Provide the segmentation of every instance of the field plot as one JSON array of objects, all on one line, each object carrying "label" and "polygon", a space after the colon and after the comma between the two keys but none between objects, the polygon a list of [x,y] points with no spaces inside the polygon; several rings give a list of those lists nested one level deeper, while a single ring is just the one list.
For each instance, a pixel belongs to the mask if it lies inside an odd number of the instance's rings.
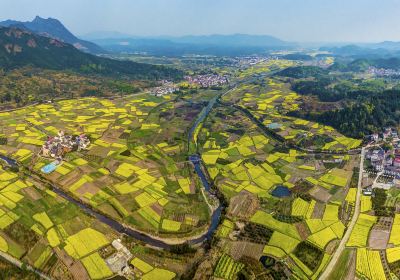
[{"label": "field plot", "polygon": [[[112,229],[81,211],[77,206],[59,197],[53,192],[42,187],[37,187],[37,182],[30,178],[26,179],[10,171],[5,171],[0,167],[1,186],[0,193],[0,222],[1,226],[0,235],[0,250],[51,275],[57,271],[57,277],[64,279],[104,279],[115,275],[106,263],[104,252],[114,253],[115,249],[109,243],[121,236]],[[175,277],[175,272],[164,269],[159,265],[148,279],[160,275],[168,280]],[[68,263],[68,267],[63,264]],[[57,265],[57,269],[52,268]]]},{"label": "field plot", "polygon": [[89,228],[80,231],[74,235],[67,237],[65,249],[68,253],[70,255],[75,258],[81,258],[91,253],[108,244],[109,242],[104,235],[97,231]]},{"label": "field plot", "polygon": [[356,270],[357,274],[361,277],[365,277],[368,279],[373,279],[382,280],[386,279],[384,271],[378,251],[371,251],[367,249],[363,248],[359,248],[357,251],[357,257]]},{"label": "field plot", "polygon": [[244,70],[239,72],[239,78],[243,79],[254,75],[270,73],[271,71],[275,71],[284,68],[294,66],[296,65],[296,62],[288,60],[284,60],[280,59],[278,60],[272,59],[267,61],[259,63]]},{"label": "field plot", "polygon": [[372,204],[371,197],[367,196],[362,196],[361,201],[361,212],[367,212],[371,210],[372,208]]},{"label": "field plot", "polygon": [[251,219],[252,222],[261,224],[267,227],[285,234],[294,238],[300,240],[300,236],[295,226],[293,225],[281,222],[273,218],[273,216],[264,212],[260,211],[259,211],[255,213],[255,214]]},{"label": "field plot", "polygon": [[[330,190],[347,185],[352,172],[337,168],[327,169],[321,162],[317,162],[314,157],[293,149],[282,148],[279,142],[263,134],[243,113],[227,108],[216,108],[209,116],[210,121],[205,123],[198,135],[198,142],[203,161],[207,166],[210,176],[217,183],[224,194],[229,198],[244,190],[254,194],[260,198],[271,198],[271,193],[275,187],[280,185],[289,188],[294,187],[296,182],[304,180],[317,187],[322,187]],[[292,209],[294,216],[311,216],[316,202],[297,199]],[[335,160],[333,156],[326,155],[326,160]],[[350,158],[342,157],[341,162],[346,163]],[[318,169],[304,168],[304,166],[318,166]]]},{"label": "field plot", "polygon": [[[265,126],[283,139],[297,145],[315,149],[326,150],[335,150],[333,151],[355,149],[361,145],[361,140],[347,138],[336,131],[331,127],[301,119],[290,117],[285,114],[288,112],[294,111],[299,109],[299,104],[300,96],[290,90],[289,86],[276,79],[267,78],[263,86],[259,85],[242,85],[236,90],[224,96],[224,101],[231,103],[236,103],[245,108],[258,119],[262,121]],[[313,170],[314,166],[305,166],[301,167],[306,169]]]},{"label": "field plot", "polygon": [[139,258],[138,257],[134,257],[131,261],[131,263],[139,272],[138,276],[142,279],[146,279],[151,280],[153,279],[170,280],[174,279],[176,275],[175,273],[164,269],[156,268]]},{"label": "field plot", "polygon": [[372,227],[375,223],[376,221],[376,217],[374,216],[370,216],[362,213],[359,217],[347,243],[346,246],[351,247],[366,247],[367,245],[369,233]]},{"label": "field plot", "polygon": [[[2,202],[0,206],[2,229],[0,232],[0,250],[24,261],[39,269],[46,270],[55,264],[49,260],[58,258],[54,250],[61,250],[67,255],[71,253],[70,257],[75,257],[78,253],[69,251],[67,241],[85,227],[88,233],[95,232],[100,235],[105,239],[104,234],[93,228],[101,228],[96,221],[82,213],[77,207],[62,199],[57,198],[52,192],[40,190],[32,181],[20,179],[0,169],[0,176],[7,174],[8,181],[3,180],[2,191]],[[100,239],[93,239],[94,235],[88,235],[89,240],[74,240],[74,245],[79,254],[85,254],[80,249],[85,248],[94,242],[101,245],[92,246],[90,251],[94,253],[102,246]],[[108,229],[107,233],[111,238],[116,235],[112,230]],[[67,277],[75,273],[67,269],[64,276]],[[85,266],[89,274],[91,275],[90,268]],[[106,276],[114,275],[110,270]],[[101,279],[105,277],[93,277],[93,279]],[[79,259],[72,262],[80,263]],[[85,270],[81,273],[86,273]]]},{"label": "field plot", "polygon": [[394,245],[400,245],[400,214],[396,214],[394,218],[394,219],[390,235],[389,243],[393,244]]},{"label": "field plot", "polygon": [[393,247],[395,248],[390,248],[386,249],[386,256],[389,263],[393,263],[399,261],[400,259],[400,248],[398,247]]},{"label": "field plot", "polygon": [[[352,173],[351,156],[325,155],[317,158],[313,155],[285,147],[272,135],[266,134],[261,130],[242,112],[226,106],[219,106],[214,109],[198,133],[197,145],[208,172],[219,190],[233,203],[230,207],[247,204],[248,213],[252,213],[248,227],[255,231],[253,223],[260,225],[271,232],[260,238],[257,233],[250,239],[245,226],[246,241],[264,245],[264,255],[288,261],[291,269],[297,277],[304,279],[317,278],[327,263],[337,240],[342,238],[346,228],[340,218],[340,208],[341,204],[338,200],[330,201],[331,197],[345,197]],[[223,223],[218,230],[218,237],[228,240],[233,229]],[[329,194],[325,201],[313,194],[321,188]],[[314,262],[305,255],[300,253],[299,247],[307,249],[318,261]],[[246,222],[231,215],[232,221],[238,220]],[[251,196],[247,203],[242,198]],[[253,91],[250,85],[246,90]],[[271,101],[272,108],[277,105]],[[262,202],[257,205],[256,200]]]},{"label": "field plot", "polygon": [[309,241],[318,247],[324,249],[327,244],[331,241],[335,239],[342,239],[345,229],[345,227],[341,221],[336,221],[338,222],[333,221],[311,220],[306,220],[307,224],[309,227],[312,234],[308,237],[308,241]]},{"label": "field plot", "polygon": [[[194,178],[191,167],[187,161],[187,140],[186,133],[194,118],[201,110],[203,105],[188,101],[171,102],[171,96],[157,97],[146,94],[137,95],[113,100],[93,98],[60,101],[53,104],[42,104],[0,115],[1,133],[7,134],[7,145],[3,145],[1,153],[17,160],[28,167],[33,167],[33,171],[39,173],[51,182],[98,210],[133,227],[158,235],[184,232],[187,236],[192,231],[199,231],[197,224],[204,229],[209,219],[209,213],[199,190],[199,183]],[[40,170],[52,160],[37,155],[46,138],[56,136],[61,129],[68,135],[87,135],[90,139],[91,143],[87,150],[74,151],[67,153],[63,162],[51,174],[43,174]],[[195,224],[182,223],[180,216],[185,214],[192,215],[200,222]],[[8,205],[17,202],[19,198],[11,193],[6,193],[0,197],[7,197]],[[40,224],[47,229],[51,226],[45,217],[46,212],[37,217]],[[0,224],[7,225],[13,217],[5,216],[0,219]],[[10,181],[9,175],[5,172],[2,179]]]},{"label": "field plot", "polygon": [[217,265],[214,271],[214,275],[219,278],[228,279],[234,279],[237,273],[242,269],[244,265],[238,262],[236,262],[231,258],[228,255],[224,254],[219,260]]},{"label": "field plot", "polygon": [[83,264],[87,270],[92,280],[93,279],[103,279],[109,277],[113,275],[112,271],[110,269],[103,260],[98,253],[94,253],[94,254],[88,256],[82,259]]}]

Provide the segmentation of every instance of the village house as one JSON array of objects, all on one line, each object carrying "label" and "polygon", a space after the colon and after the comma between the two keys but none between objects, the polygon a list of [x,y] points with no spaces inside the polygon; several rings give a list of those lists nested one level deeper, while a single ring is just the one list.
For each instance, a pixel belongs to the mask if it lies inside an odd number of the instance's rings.
[{"label": "village house", "polygon": [[150,92],[151,94],[159,97],[165,95],[173,93],[178,91],[179,89],[174,83],[167,81],[162,81],[161,86],[155,87],[150,90]]},{"label": "village house", "polygon": [[393,176],[397,178],[400,178],[400,169],[398,167],[392,166],[386,166],[384,170],[384,174],[389,176]]},{"label": "village house", "polygon": [[383,165],[385,154],[384,150],[380,149],[376,149],[378,150],[373,150],[368,152],[366,156],[366,158],[370,160],[372,166],[377,172],[383,171],[384,166]]},{"label": "village house", "polygon": [[78,151],[87,149],[90,145],[90,141],[88,137],[84,134],[77,136],[65,135],[64,131],[59,131],[57,136],[48,136],[47,141],[43,145],[40,154],[44,157],[54,158],[60,160],[64,157],[66,153],[76,150]]},{"label": "village house", "polygon": [[370,141],[375,141],[376,143],[379,139],[379,134],[377,133],[375,133],[369,136]]}]

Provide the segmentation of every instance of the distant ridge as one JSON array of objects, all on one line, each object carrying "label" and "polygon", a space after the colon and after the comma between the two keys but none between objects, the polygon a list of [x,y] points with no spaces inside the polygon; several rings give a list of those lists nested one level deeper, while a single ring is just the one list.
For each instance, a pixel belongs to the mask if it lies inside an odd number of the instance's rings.
[{"label": "distant ridge", "polygon": [[140,52],[157,55],[184,55],[191,54],[214,55],[247,55],[264,53],[270,50],[290,49],[297,46],[295,43],[287,42],[275,37],[267,35],[249,35],[243,34],[221,35],[210,35],[194,36],[194,35],[178,37],[168,36],[160,36],[146,37],[132,36],[128,35],[125,37],[121,34],[110,32],[96,32],[86,36],[105,49],[114,52]]},{"label": "distant ridge", "polygon": [[208,35],[196,36],[193,35],[174,38],[174,37],[168,39],[173,42],[196,44],[219,45],[224,46],[244,46],[255,47],[288,46],[292,46],[293,44],[282,40],[273,36],[267,35],[257,35],[239,34],[223,35],[216,34],[212,35]]},{"label": "distant ridge", "polygon": [[15,27],[28,30],[43,36],[51,37],[60,41],[68,43],[72,45],[78,49],[82,51],[89,52],[95,54],[106,53],[103,49],[94,43],[79,39],[68,30],[59,20],[51,18],[46,19],[36,16],[34,20],[25,22],[23,22],[12,20],[8,20],[0,22],[0,26],[7,27]]},{"label": "distant ridge", "polygon": [[0,67],[7,70],[26,66],[30,65],[38,68],[58,70],[72,70],[83,73],[134,77],[138,79],[176,79],[182,77],[182,72],[172,68],[147,64],[108,59],[82,52],[69,44],[55,39],[39,35],[25,29],[21,29],[14,27],[0,27]]}]

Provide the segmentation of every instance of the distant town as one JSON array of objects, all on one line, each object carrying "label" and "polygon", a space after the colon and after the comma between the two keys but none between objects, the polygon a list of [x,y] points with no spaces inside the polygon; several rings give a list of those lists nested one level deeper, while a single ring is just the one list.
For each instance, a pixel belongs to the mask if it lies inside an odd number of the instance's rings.
[{"label": "distant town", "polygon": [[399,70],[380,68],[378,68],[370,66],[367,70],[367,73],[378,77],[385,77],[400,76],[400,72]]},{"label": "distant town", "polygon": [[[215,87],[219,87],[229,83],[228,76],[215,74],[207,74],[205,75],[185,76],[185,80],[187,84],[192,86],[204,89]],[[159,86],[155,87],[150,90],[151,94],[157,96],[161,96],[173,93],[179,91],[180,86],[170,81],[161,81]]]},{"label": "distant town", "polygon": [[212,74],[206,74],[206,75],[186,76],[185,79],[188,83],[196,85],[202,88],[216,87],[224,85],[228,83],[229,81],[228,77],[224,75]]}]

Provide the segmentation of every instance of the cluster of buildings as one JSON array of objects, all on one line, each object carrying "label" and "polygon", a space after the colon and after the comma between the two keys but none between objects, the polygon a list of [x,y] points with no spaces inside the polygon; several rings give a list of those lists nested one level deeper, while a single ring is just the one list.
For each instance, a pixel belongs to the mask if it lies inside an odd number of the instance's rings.
[{"label": "cluster of buildings", "polygon": [[366,160],[370,160],[371,164],[375,171],[379,172],[383,172],[383,174],[396,177],[398,179],[400,179],[400,147],[397,145],[396,149],[385,152],[383,149],[378,148],[369,150],[366,156]]},{"label": "cluster of buildings", "polygon": [[367,70],[367,73],[375,76],[382,77],[399,76],[400,76],[400,71],[392,69],[377,68],[375,67],[370,66]]},{"label": "cluster of buildings", "polygon": [[113,272],[125,277],[129,279],[133,278],[131,277],[130,277],[133,273],[132,267],[130,266],[129,261],[133,257],[131,252],[123,245],[120,239],[116,239],[112,241],[112,246],[115,248],[117,252],[106,259],[107,264]]},{"label": "cluster of buildings", "polygon": [[223,75],[212,74],[208,74],[206,75],[186,76],[185,79],[188,82],[199,86],[202,88],[206,88],[218,86],[221,86],[230,82],[227,76]]},{"label": "cluster of buildings", "polygon": [[381,133],[375,133],[373,134],[368,136],[369,139],[368,140],[376,142],[378,142],[382,140],[386,140],[391,139],[395,142],[399,142],[399,138],[397,130],[392,128],[385,128],[385,130]]},{"label": "cluster of buildings", "polygon": [[45,157],[54,158],[60,160],[63,158],[66,153],[76,150],[78,151],[87,149],[90,144],[89,138],[84,134],[78,136],[66,135],[64,131],[59,131],[57,136],[48,136],[47,141],[43,145],[40,154]]},{"label": "cluster of buildings", "polygon": [[264,62],[268,61],[270,59],[276,59],[276,57],[272,58],[271,57],[255,56],[248,56],[246,57],[242,57],[238,58],[238,64],[241,66],[251,66]]},{"label": "cluster of buildings", "polygon": [[[400,176],[400,141],[398,137],[398,132],[392,128],[387,128],[381,133],[376,133],[368,136],[370,142],[369,144],[373,146],[367,150],[365,157],[374,171],[378,173],[372,184],[363,189],[363,195],[369,196],[373,195],[373,188],[381,188],[386,189],[399,184]],[[384,149],[381,147],[384,143],[392,145],[393,149]],[[378,181],[381,175],[385,176],[388,180]]]},{"label": "cluster of buildings", "polygon": [[157,96],[161,96],[173,93],[179,90],[178,86],[177,86],[173,83],[169,81],[161,81],[161,85],[157,87],[155,87],[150,90],[151,94]]},{"label": "cluster of buildings", "polygon": [[373,167],[376,172],[381,172],[385,175],[396,177],[398,179],[400,179],[400,141],[398,137],[397,132],[390,128],[388,128],[381,134],[383,135],[375,134],[371,136],[375,142],[379,142],[382,139],[392,139],[392,143],[393,149],[386,151],[379,146],[369,149],[366,154],[366,159],[370,161],[371,166]]},{"label": "cluster of buildings", "polygon": [[375,170],[379,172],[383,171],[384,167],[384,162],[387,156],[384,150],[380,148],[375,148],[377,149],[372,149],[368,151],[366,155],[366,159],[370,161],[371,165]]}]

